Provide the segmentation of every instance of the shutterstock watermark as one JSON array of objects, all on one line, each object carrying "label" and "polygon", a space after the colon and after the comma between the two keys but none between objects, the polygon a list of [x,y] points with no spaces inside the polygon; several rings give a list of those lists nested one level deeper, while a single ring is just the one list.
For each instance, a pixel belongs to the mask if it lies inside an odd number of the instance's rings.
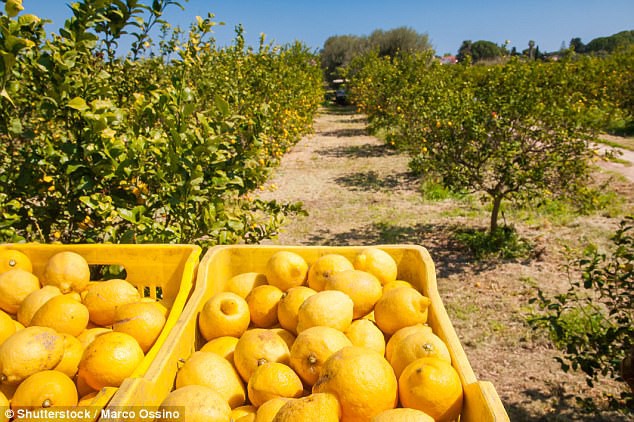
[{"label": "shutterstock watermark", "polygon": [[156,408],[144,407],[106,407],[106,408],[86,406],[87,407],[65,407],[31,408],[33,409],[21,408],[15,409],[3,407],[0,412],[8,419],[38,421],[73,420],[79,422],[85,421],[85,422],[98,420],[103,421],[144,421],[151,422],[158,418],[168,421],[183,421],[185,416],[186,409],[183,407]]}]

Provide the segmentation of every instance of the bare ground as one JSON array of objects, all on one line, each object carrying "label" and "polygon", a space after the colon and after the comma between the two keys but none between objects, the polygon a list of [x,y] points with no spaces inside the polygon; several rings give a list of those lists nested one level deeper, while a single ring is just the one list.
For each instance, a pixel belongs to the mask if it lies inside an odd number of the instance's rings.
[{"label": "bare ground", "polygon": [[[559,354],[550,344],[545,333],[532,331],[524,321],[533,308],[527,301],[535,295],[537,286],[550,292],[563,291],[568,287],[562,267],[564,245],[579,246],[582,241],[604,242],[618,225],[619,216],[607,212],[589,216],[573,216],[561,218],[555,223],[537,213],[523,218],[516,214],[513,222],[518,231],[535,245],[536,257],[522,261],[478,262],[454,237],[455,229],[461,227],[486,227],[488,214],[479,201],[450,199],[439,201],[425,201],[420,192],[420,181],[408,172],[408,157],[389,149],[378,139],[367,134],[364,117],[343,109],[322,112],[315,121],[315,134],[304,138],[286,155],[259,196],[263,198],[303,203],[308,215],[288,222],[274,243],[292,245],[357,245],[394,243],[422,245],[429,250],[436,265],[438,288],[476,375],[493,383],[512,421],[573,421],[610,421],[631,420],[626,416],[607,411],[585,414],[572,397],[579,392],[598,398],[605,392],[617,393],[621,386],[607,380],[594,390],[587,389],[582,373],[563,373],[554,359]],[[617,175],[609,184],[626,198],[623,208],[631,213],[634,191],[631,181]],[[596,176],[604,180],[609,176],[600,171]]]}]

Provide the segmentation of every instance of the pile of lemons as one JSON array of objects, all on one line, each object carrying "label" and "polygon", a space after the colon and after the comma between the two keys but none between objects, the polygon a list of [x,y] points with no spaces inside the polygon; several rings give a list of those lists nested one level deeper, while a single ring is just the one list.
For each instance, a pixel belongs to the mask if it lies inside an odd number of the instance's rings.
[{"label": "pile of lemons", "polygon": [[33,265],[28,256],[17,250],[5,249],[0,252],[0,407],[10,407],[16,415],[19,409],[32,409],[89,405],[103,387],[119,387],[123,380],[132,374],[162,331],[169,310],[157,301],[142,296],[134,285],[123,279],[113,279],[105,281],[90,281],[90,268],[86,260],[76,252],[64,251],[50,256],[40,277],[33,273]]},{"label": "pile of lemons", "polygon": [[462,409],[463,392],[460,379],[452,364],[448,348],[426,323],[431,302],[407,281],[397,279],[397,264],[390,254],[377,247],[367,247],[359,251],[353,259],[334,253],[323,255],[309,266],[302,256],[292,251],[278,251],[269,258],[264,273],[241,273],[227,281],[223,292],[216,293],[205,302],[198,316],[198,328],[207,343],[186,360],[176,374],[175,388],[161,404],[161,409],[168,410],[174,406],[186,406],[186,420],[254,422],[317,421],[452,421],[458,418]]}]

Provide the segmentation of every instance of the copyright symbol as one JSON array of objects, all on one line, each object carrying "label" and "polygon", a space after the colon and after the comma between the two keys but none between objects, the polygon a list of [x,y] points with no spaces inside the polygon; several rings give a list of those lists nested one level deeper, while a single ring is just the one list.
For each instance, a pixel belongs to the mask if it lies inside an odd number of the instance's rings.
[{"label": "copyright symbol", "polygon": [[11,409],[6,409],[4,413],[5,417],[8,419],[10,419],[14,417],[15,416],[15,412]]}]

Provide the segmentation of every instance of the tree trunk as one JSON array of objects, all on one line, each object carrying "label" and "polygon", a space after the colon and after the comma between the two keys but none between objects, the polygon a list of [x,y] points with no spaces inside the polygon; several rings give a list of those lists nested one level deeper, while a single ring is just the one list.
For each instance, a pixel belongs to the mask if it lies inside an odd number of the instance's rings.
[{"label": "tree trunk", "polygon": [[498,219],[500,208],[501,203],[504,196],[498,195],[497,196],[493,196],[493,207],[491,212],[490,227],[490,233],[493,234],[498,228]]}]

